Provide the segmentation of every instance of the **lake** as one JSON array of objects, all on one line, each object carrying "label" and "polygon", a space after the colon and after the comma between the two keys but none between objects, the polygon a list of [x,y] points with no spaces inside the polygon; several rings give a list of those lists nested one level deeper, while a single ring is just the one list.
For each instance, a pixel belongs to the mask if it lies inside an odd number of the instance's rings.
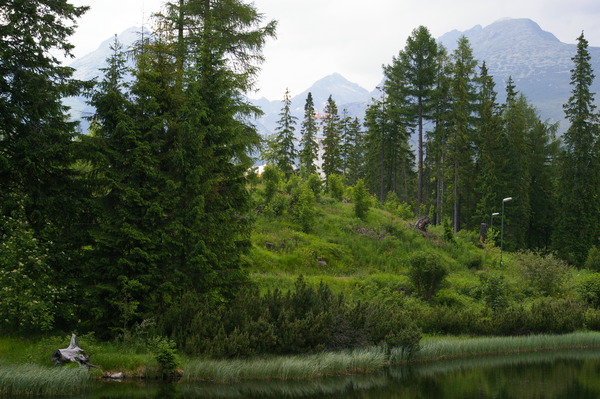
[{"label": "lake", "polygon": [[472,398],[517,399],[538,398],[583,399],[600,398],[600,350],[568,350],[557,352],[540,352],[528,354],[492,356],[419,364],[406,367],[394,367],[377,374],[328,378],[309,381],[264,381],[229,384],[199,383],[151,384],[136,382],[113,382],[95,383],[88,393],[78,397],[83,398],[163,398],[167,399],[206,398],[333,398],[347,399],[351,398],[372,399],[400,398],[405,399],[463,399]]}]

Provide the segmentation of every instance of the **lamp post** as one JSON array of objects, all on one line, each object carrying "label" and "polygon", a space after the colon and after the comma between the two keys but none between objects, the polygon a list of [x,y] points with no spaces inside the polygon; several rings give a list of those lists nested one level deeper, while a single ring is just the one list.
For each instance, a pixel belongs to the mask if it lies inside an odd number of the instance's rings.
[{"label": "lamp post", "polygon": [[490,221],[490,230],[492,229],[493,225],[493,217],[496,216],[500,215],[500,213],[496,212],[495,212],[491,214]]},{"label": "lamp post", "polygon": [[504,215],[504,211],[505,203],[512,200],[512,197],[507,197],[502,200],[502,208],[501,227],[501,240],[500,259],[500,265],[502,268],[503,264],[503,257],[502,259],[503,251],[503,235]]}]

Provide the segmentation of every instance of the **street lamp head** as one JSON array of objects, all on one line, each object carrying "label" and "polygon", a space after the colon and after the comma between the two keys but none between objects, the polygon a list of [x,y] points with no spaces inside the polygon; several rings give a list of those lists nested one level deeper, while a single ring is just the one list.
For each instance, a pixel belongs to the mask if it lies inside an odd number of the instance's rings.
[{"label": "street lamp head", "polygon": [[504,198],[502,202],[507,202],[512,200],[514,198],[510,197],[506,197],[508,198]]},{"label": "street lamp head", "polygon": [[501,214],[497,212],[495,212],[491,214],[493,215],[491,216],[497,216]]}]

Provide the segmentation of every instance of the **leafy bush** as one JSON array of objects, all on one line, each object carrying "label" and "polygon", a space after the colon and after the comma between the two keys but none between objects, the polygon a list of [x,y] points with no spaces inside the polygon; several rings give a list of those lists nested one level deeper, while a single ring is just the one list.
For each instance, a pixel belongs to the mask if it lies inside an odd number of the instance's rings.
[{"label": "leafy bush", "polygon": [[315,198],[314,194],[306,184],[301,184],[298,188],[293,191],[292,200],[293,205],[292,209],[292,213],[294,221],[300,224],[303,232],[309,232],[311,231],[316,217]]},{"label": "leafy bush", "polygon": [[583,327],[584,319],[584,310],[580,303],[571,298],[540,298],[532,304],[530,315],[531,319],[530,332],[535,333],[561,334],[573,332]]},{"label": "leafy bush", "polygon": [[593,271],[600,272],[600,251],[596,246],[592,246],[589,251],[584,266],[586,268]]},{"label": "leafy bush", "polygon": [[294,289],[285,293],[277,289],[262,296],[253,288],[240,291],[237,297],[226,303],[208,305],[207,299],[188,294],[184,303],[176,304],[164,314],[160,333],[171,336],[189,353],[221,358],[243,357],[260,354],[285,354],[317,352],[327,349],[345,349],[369,345],[384,344],[391,346],[402,346],[407,353],[417,349],[420,332],[408,316],[400,308],[383,303],[369,303],[349,304],[340,296],[333,295],[328,286],[321,283],[317,288],[307,285],[301,276],[296,282]]},{"label": "leafy bush", "polygon": [[499,276],[482,274],[480,275],[482,299],[490,309],[495,310],[503,309],[507,307],[509,303],[508,297],[509,291],[504,276]]},{"label": "leafy bush", "polygon": [[409,259],[410,265],[408,275],[417,293],[425,300],[430,300],[441,287],[443,282],[448,273],[448,268],[437,254],[429,252],[417,252]]},{"label": "leafy bush", "polygon": [[353,195],[354,209],[356,217],[363,219],[365,218],[367,214],[370,207],[370,196],[362,179],[359,179],[355,186],[353,191]]},{"label": "leafy bush", "polygon": [[343,197],[344,193],[344,189],[343,178],[338,175],[333,174],[328,177],[327,182],[327,186],[329,194],[334,198],[339,201],[341,201]]},{"label": "leafy bush", "polygon": [[176,345],[174,341],[163,337],[155,337],[150,340],[149,344],[155,359],[158,363],[163,375],[173,374],[179,366],[180,362],[176,352]]},{"label": "leafy bush", "polygon": [[308,186],[313,192],[315,196],[315,197],[319,197],[322,191],[322,184],[323,184],[320,176],[316,173],[312,173],[308,178],[307,182]]},{"label": "leafy bush", "polygon": [[265,166],[262,177],[265,187],[264,193],[266,202],[270,202],[273,197],[280,187],[281,182],[283,178],[283,173],[273,165],[269,164]]},{"label": "leafy bush", "polygon": [[551,254],[545,255],[529,251],[519,252],[519,261],[523,276],[528,286],[542,295],[554,295],[560,292],[565,281],[569,273],[568,267],[560,260]]},{"label": "leafy bush", "polygon": [[594,308],[599,309],[600,307],[600,273],[595,273],[584,276],[581,282],[577,288],[577,290],[582,300]]}]

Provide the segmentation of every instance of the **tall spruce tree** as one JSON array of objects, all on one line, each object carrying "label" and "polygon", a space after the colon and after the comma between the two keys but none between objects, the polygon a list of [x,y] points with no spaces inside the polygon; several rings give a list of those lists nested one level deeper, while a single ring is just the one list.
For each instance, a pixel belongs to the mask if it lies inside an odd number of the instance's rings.
[{"label": "tall spruce tree", "polygon": [[294,166],[297,155],[294,141],[295,141],[294,135],[297,118],[291,114],[291,101],[289,89],[286,89],[283,101],[283,106],[279,115],[281,117],[277,122],[274,153],[276,165],[288,178],[294,172]]},{"label": "tall spruce tree", "polygon": [[299,154],[300,172],[306,178],[317,171],[316,164],[318,160],[318,148],[317,137],[318,127],[316,117],[316,112],[313,99],[311,92],[309,92],[304,107],[304,115],[301,126],[301,138]]},{"label": "tall spruce tree", "polygon": [[330,94],[324,109],[324,117],[321,122],[323,133],[323,170],[326,180],[332,175],[341,175],[343,167],[342,150],[342,134],[340,124],[340,118],[337,105]]},{"label": "tall spruce tree", "polygon": [[474,58],[472,49],[467,38],[463,35],[458,42],[458,46],[452,55],[453,64],[452,71],[452,79],[450,88],[451,102],[451,133],[448,139],[448,158],[452,179],[449,184],[451,188],[451,199],[453,203],[453,225],[455,233],[460,230],[462,222],[469,222],[474,203],[472,182],[474,181],[473,154],[474,116],[476,95],[475,88],[477,62]]},{"label": "tall spruce tree", "polygon": [[250,221],[248,217],[250,198],[245,186],[244,174],[252,163],[250,152],[259,144],[259,137],[253,125],[247,123],[248,117],[260,114],[259,110],[248,103],[244,94],[253,88],[260,64],[263,60],[262,49],[267,39],[274,36],[276,24],[273,20],[262,26],[262,16],[253,5],[240,0],[211,1],[207,0],[187,0],[174,5],[171,9],[173,16],[172,30],[177,33],[176,45],[183,59],[183,102],[178,120],[178,137],[181,157],[175,168],[178,189],[179,201],[175,217],[178,221],[180,243],[177,253],[177,269],[182,275],[181,286],[202,293],[210,293],[217,296],[230,294],[232,289],[243,280],[243,256],[249,247]]},{"label": "tall spruce tree", "polygon": [[485,222],[489,220],[491,214],[498,211],[501,200],[502,192],[500,188],[501,173],[502,167],[505,161],[501,153],[503,132],[499,106],[496,101],[496,94],[493,78],[489,74],[485,61],[480,68],[478,97],[476,114],[477,118],[477,134],[475,142],[476,152],[476,180],[475,189],[478,197],[478,201],[474,224]]},{"label": "tall spruce tree", "polygon": [[600,155],[598,151],[599,129],[597,113],[591,86],[595,77],[592,67],[587,41],[582,33],[577,40],[577,52],[572,59],[574,66],[571,72],[571,96],[564,106],[565,115],[570,125],[563,137],[564,144],[560,158],[560,164],[558,184],[558,197],[557,222],[553,237],[553,246],[561,257],[578,266],[582,266],[589,250],[593,244],[597,244],[600,230],[600,180],[598,171],[600,167]]},{"label": "tall spruce tree", "polygon": [[[394,85],[386,85],[389,100],[401,99],[401,103],[394,105],[402,110],[407,127],[416,128],[418,140],[417,151],[417,206],[419,207],[423,201],[424,180],[423,175],[424,146],[423,142],[424,134],[423,129],[424,121],[431,117],[432,96],[435,83],[436,71],[437,44],[426,27],[420,26],[414,30],[407,40],[405,48],[400,52],[398,57],[393,59],[392,65],[384,68],[386,77],[389,81],[392,74],[397,75],[396,79],[402,81],[402,86]],[[399,89],[404,92],[399,95],[395,95],[390,91]]]},{"label": "tall spruce tree", "polygon": [[435,88],[433,94],[434,102],[433,111],[434,129],[428,133],[429,136],[426,145],[426,164],[432,185],[430,189],[434,198],[434,223],[438,225],[442,223],[445,217],[449,216],[446,204],[447,190],[449,174],[448,161],[448,146],[449,136],[452,130],[451,122],[452,118],[451,107],[451,96],[450,92],[452,71],[451,70],[452,64],[446,49],[440,45],[438,49],[436,60],[437,67]]},{"label": "tall spruce tree", "polygon": [[78,94],[83,85],[72,78],[73,69],[62,65],[55,55],[60,54],[70,58],[73,46],[68,41],[76,28],[77,20],[89,7],[76,7],[65,0],[6,0],[0,6],[0,138],[0,215],[7,216],[16,212],[25,224],[24,230],[31,233],[49,255],[45,260],[50,267],[44,269],[54,274],[50,277],[60,278],[60,286],[75,287],[77,276],[81,275],[80,248],[88,244],[85,198],[87,194],[82,186],[79,173],[74,167],[78,146],[75,122],[70,122],[67,111],[61,100],[65,97]]}]

